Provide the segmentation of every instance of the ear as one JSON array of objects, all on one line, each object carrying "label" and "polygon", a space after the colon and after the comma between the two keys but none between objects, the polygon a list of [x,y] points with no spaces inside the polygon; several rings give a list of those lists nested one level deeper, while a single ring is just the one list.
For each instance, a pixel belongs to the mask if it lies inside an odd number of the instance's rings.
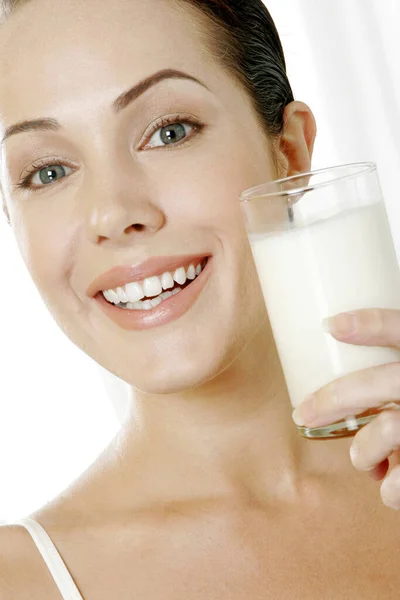
[{"label": "ear", "polygon": [[313,114],[310,108],[303,102],[295,101],[286,106],[284,113],[284,130],[280,138],[278,145],[278,160],[281,178],[293,176],[301,173],[305,173],[311,171],[311,162],[317,130],[316,122]]}]

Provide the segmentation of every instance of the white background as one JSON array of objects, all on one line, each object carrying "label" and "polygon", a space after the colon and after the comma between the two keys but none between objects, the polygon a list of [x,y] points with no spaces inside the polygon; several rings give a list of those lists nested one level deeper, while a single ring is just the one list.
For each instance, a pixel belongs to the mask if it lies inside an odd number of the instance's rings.
[{"label": "white background", "polygon": [[[56,496],[87,468],[118,430],[124,407],[126,388],[124,383],[109,375],[67,339],[60,331],[45,307],[19,254],[10,228],[0,218],[1,295],[0,300],[1,364],[0,391],[0,520],[9,520],[28,514]],[[372,161],[377,162],[397,252],[400,252],[399,204],[397,181],[400,171],[399,143],[400,135],[400,80],[396,56],[400,55],[398,28],[400,21],[400,3],[395,0],[266,0],[278,28],[286,54],[289,73],[296,99],[304,101],[313,109],[319,128],[313,166],[317,168],[342,163]]]}]

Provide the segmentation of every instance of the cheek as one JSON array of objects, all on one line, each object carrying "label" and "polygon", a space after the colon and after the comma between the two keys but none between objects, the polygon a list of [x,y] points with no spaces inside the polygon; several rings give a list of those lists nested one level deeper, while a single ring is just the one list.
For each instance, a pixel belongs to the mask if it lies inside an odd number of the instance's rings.
[{"label": "cheek", "polygon": [[[234,311],[236,320],[240,311],[245,311],[240,320],[249,324],[246,319],[252,321],[251,314],[259,316],[266,311],[259,281],[249,243],[240,201],[240,194],[249,188],[274,178],[274,169],[270,151],[267,145],[247,143],[239,144],[227,143],[226,138],[223,145],[210,145],[211,150],[199,152],[190,157],[185,157],[185,165],[171,162],[169,169],[159,167],[157,179],[158,183],[156,194],[171,226],[177,231],[177,240],[183,242],[182,233],[187,231],[189,247],[213,249],[219,252],[221,246],[226,273],[230,273],[224,287],[229,308],[224,305],[224,311]],[[232,304],[232,295],[236,298],[236,302]]]},{"label": "cheek", "polygon": [[273,179],[273,170],[272,161],[265,148],[248,143],[238,144],[230,144],[225,142],[224,144],[203,149],[182,161],[171,162],[168,167],[159,165],[157,177],[158,184],[156,194],[162,209],[170,219],[170,223],[180,227],[203,228],[231,235],[233,244],[247,236],[240,201],[241,193],[251,187]]},{"label": "cheek", "polygon": [[68,255],[68,246],[69,240],[67,227],[62,227],[60,222],[52,223],[40,212],[34,217],[26,215],[18,215],[14,232],[20,252],[32,279],[37,287],[40,294],[47,306],[62,306],[64,302],[60,301],[60,290],[66,290],[66,269],[65,262]]}]

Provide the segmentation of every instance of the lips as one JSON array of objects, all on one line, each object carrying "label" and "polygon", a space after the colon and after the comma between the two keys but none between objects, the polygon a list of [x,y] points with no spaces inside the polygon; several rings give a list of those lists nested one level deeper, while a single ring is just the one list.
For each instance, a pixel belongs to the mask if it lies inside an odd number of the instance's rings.
[{"label": "lips", "polygon": [[88,297],[94,297],[100,292],[123,286],[129,283],[138,282],[150,277],[157,276],[161,276],[166,272],[170,272],[182,267],[188,267],[192,264],[197,265],[211,254],[201,254],[170,257],[153,257],[136,266],[129,265],[125,266],[118,266],[106,272],[92,282],[86,292]]},{"label": "lips", "polygon": [[[197,278],[177,294],[170,297],[151,310],[132,310],[120,308],[108,302],[102,294],[98,293],[95,298],[95,306],[120,328],[130,331],[144,331],[168,325],[175,322],[194,309],[196,304],[198,312],[193,317],[204,318],[201,311],[208,310],[209,302],[198,305],[197,304],[212,280],[212,275],[214,271],[213,258],[210,257],[204,269]],[[188,322],[189,326],[194,321],[190,320]]]}]

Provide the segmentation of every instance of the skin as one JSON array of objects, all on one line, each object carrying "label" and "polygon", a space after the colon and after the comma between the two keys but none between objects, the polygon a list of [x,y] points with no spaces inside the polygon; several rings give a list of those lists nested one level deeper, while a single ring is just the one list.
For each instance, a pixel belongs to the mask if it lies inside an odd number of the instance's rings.
[{"label": "skin", "polygon": [[[296,100],[285,109],[285,132],[275,143],[264,135],[248,95],[206,50],[198,14],[187,7],[182,11],[170,0],[64,1],[62,12],[53,0],[34,0],[11,17],[0,33],[0,80],[6,82],[0,93],[0,113],[3,129],[22,119],[49,117],[58,119],[64,128],[58,132],[28,132],[11,137],[2,148],[2,181],[4,196],[20,251],[45,302],[62,331],[95,361],[131,385],[130,411],[120,432],[90,468],[59,497],[32,515],[45,526],[65,558],[73,555],[79,534],[70,524],[79,518],[82,543],[90,556],[85,534],[95,528],[102,535],[96,550],[99,562],[102,546],[110,547],[120,527],[127,531],[145,512],[155,521],[167,506],[179,516],[187,515],[188,506],[205,507],[219,522],[212,530],[214,539],[224,539],[220,554],[238,541],[237,529],[227,523],[227,514],[249,525],[249,518],[264,519],[251,521],[253,540],[265,540],[275,526],[282,546],[309,539],[304,551],[315,557],[322,552],[321,537],[333,539],[343,522],[367,523],[373,514],[381,538],[391,548],[395,515],[380,503],[375,481],[353,466],[349,453],[351,439],[312,442],[299,436],[292,419],[292,409],[247,239],[238,199],[241,191],[272,179],[310,170],[316,127],[310,107]],[[214,254],[214,273],[199,302],[181,319],[164,327],[142,332],[126,332],[107,319],[85,294],[90,283],[103,272],[119,264],[137,264],[154,255],[174,255],[206,251]],[[176,148],[142,148],[150,141],[142,135],[157,118],[176,113],[196,116],[207,127]],[[157,85],[117,116],[109,108],[117,96],[146,77],[164,68],[180,69],[202,80],[210,90],[190,81],[169,80]],[[32,162],[45,157],[60,158],[69,170],[64,178],[36,192],[15,189],[15,185]],[[370,466],[383,458],[365,432],[379,429],[378,420],[358,434],[360,457],[369,443]],[[375,369],[377,379],[375,401],[389,388],[388,378]],[[346,541],[339,536],[335,552],[346,553]],[[277,590],[286,576],[277,561]],[[377,532],[361,525],[357,539]],[[328,417],[331,400],[318,404]],[[383,346],[389,330],[380,330]],[[392,316],[400,332],[399,314]],[[278,172],[271,154],[277,152]]]}]

